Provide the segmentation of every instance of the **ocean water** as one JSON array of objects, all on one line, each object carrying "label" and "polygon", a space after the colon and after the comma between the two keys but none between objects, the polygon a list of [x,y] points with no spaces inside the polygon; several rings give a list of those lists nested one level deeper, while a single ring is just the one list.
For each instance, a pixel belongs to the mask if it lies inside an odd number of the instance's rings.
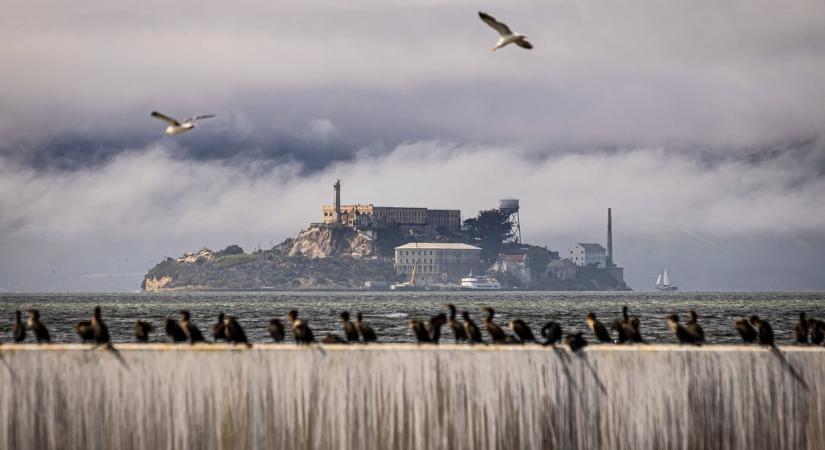
[{"label": "ocean water", "polygon": [[[10,342],[15,309],[38,308],[54,342],[78,342],[72,326],[79,320],[88,320],[97,304],[103,308],[103,317],[115,342],[133,342],[133,324],[136,319],[147,320],[156,326],[151,341],[166,342],[162,324],[166,317],[177,318],[179,309],[191,310],[193,320],[206,335],[220,311],[238,317],[252,342],[268,342],[267,326],[270,318],[283,318],[290,309],[299,309],[301,318],[308,320],[318,339],[328,333],[342,334],[338,317],[339,311],[363,312],[367,323],[377,331],[380,342],[414,342],[406,322],[411,318],[426,319],[445,310],[443,303],[454,303],[459,311],[468,310],[478,325],[482,322],[481,307],[490,306],[496,310],[496,322],[503,326],[512,318],[520,318],[528,323],[537,335],[542,326],[549,320],[561,322],[564,332],[582,331],[589,335],[583,316],[592,311],[606,324],[619,317],[622,305],[628,305],[631,315],[640,316],[643,336],[651,343],[674,343],[675,339],[667,328],[664,316],[678,313],[684,322],[688,308],[696,309],[709,343],[736,343],[740,339],[731,325],[735,319],[756,314],[772,323],[779,344],[791,344],[793,329],[800,312],[805,311],[809,316],[825,320],[825,293],[753,292],[679,292],[675,293],[637,292],[415,292],[400,293],[379,292],[224,292],[218,293],[94,293],[0,294],[0,342]],[[446,341],[451,342],[452,338],[445,328]]]}]

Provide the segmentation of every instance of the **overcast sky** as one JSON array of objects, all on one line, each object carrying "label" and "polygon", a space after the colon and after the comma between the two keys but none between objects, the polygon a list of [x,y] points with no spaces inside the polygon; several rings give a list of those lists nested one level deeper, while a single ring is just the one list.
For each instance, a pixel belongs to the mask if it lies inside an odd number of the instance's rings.
[{"label": "overcast sky", "polygon": [[[163,257],[236,243],[248,250],[271,246],[321,218],[320,205],[331,202],[331,183],[342,178],[344,202],[461,209],[465,218],[507,196],[521,198],[524,240],[564,252],[574,242],[605,242],[606,207],[614,208],[615,252],[631,287],[649,290],[661,265],[668,264],[675,282],[685,289],[825,290],[825,3],[818,1],[523,1],[299,1],[55,2],[13,0],[5,5],[0,24],[0,290],[138,290],[143,274]],[[477,18],[479,8],[507,22],[536,45],[533,51],[510,47],[491,53],[497,35]],[[163,137],[164,124],[147,116],[155,109],[180,118],[202,113],[218,114],[187,135]]]}]

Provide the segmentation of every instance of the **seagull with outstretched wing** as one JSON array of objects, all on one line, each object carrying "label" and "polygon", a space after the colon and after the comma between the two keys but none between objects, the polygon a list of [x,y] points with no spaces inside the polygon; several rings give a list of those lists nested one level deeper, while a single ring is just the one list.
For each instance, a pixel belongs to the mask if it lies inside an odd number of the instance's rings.
[{"label": "seagull with outstretched wing", "polygon": [[479,12],[479,17],[488,25],[499,33],[500,37],[496,45],[491,51],[494,51],[507,45],[514,43],[519,46],[526,49],[532,49],[533,45],[527,40],[526,36],[519,33],[512,32],[508,25],[483,12]]},{"label": "seagull with outstretched wing", "polygon": [[194,128],[195,126],[194,121],[215,117],[215,114],[198,115],[188,118],[181,122],[169,116],[163,114],[157,111],[153,111],[150,116],[163,121],[169,124],[165,131],[165,134],[170,135],[175,135],[184,133]]}]

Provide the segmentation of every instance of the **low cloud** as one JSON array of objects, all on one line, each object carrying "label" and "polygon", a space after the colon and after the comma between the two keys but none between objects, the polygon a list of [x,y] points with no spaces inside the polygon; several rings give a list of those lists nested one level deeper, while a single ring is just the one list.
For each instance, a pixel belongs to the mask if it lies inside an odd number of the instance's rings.
[{"label": "low cloud", "polygon": [[[218,248],[236,242],[250,250],[258,245],[268,247],[314,221],[320,221],[320,206],[331,201],[333,180],[343,179],[343,202],[371,202],[377,204],[461,209],[465,219],[479,210],[497,206],[498,199],[511,196],[522,199],[521,217],[526,241],[564,251],[573,241],[604,241],[605,208],[613,207],[618,237],[625,242],[700,243],[712,246],[742,239],[763,240],[795,240],[808,235],[820,239],[825,225],[825,212],[816,207],[825,195],[825,179],[821,172],[822,151],[816,149],[778,151],[764,158],[699,161],[691,153],[654,149],[615,150],[538,158],[519,146],[460,145],[439,141],[405,143],[386,154],[358,153],[354,160],[337,163],[307,176],[297,163],[275,165],[256,163],[234,164],[218,161],[193,162],[174,157],[175,149],[157,145],[144,151],[126,152],[100,168],[68,172],[41,172],[4,162],[0,171],[0,238],[19,243],[100,241],[110,243],[100,254],[128,258],[139,241],[140,266],[118,267],[117,273],[148,270],[146,260],[207,245]],[[73,267],[75,255],[61,255],[64,261],[55,260],[47,246],[32,246],[19,252],[39,252],[50,265]],[[651,263],[626,260],[633,281],[633,266]],[[4,251],[3,258],[7,266],[17,255]],[[105,272],[101,267],[88,267],[88,272]],[[670,255],[681,251],[672,247]]]}]

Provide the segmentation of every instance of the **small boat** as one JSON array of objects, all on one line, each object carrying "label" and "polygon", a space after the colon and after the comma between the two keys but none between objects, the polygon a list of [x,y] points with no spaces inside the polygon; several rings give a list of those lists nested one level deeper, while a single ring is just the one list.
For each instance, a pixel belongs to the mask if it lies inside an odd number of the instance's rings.
[{"label": "small boat", "polygon": [[461,279],[460,290],[501,290],[501,285],[494,277],[485,275],[479,276],[473,276],[471,272],[467,277]]},{"label": "small boat", "polygon": [[390,285],[390,290],[397,291],[411,291],[422,290],[424,287],[417,286],[415,282],[415,278],[416,268],[417,267],[413,266],[413,271],[412,271],[410,280],[406,282],[401,282]]},{"label": "small boat", "polygon": [[671,285],[670,281],[668,276],[667,267],[665,267],[658,277],[656,283],[656,288],[661,291],[675,291],[679,288],[675,285]]}]

